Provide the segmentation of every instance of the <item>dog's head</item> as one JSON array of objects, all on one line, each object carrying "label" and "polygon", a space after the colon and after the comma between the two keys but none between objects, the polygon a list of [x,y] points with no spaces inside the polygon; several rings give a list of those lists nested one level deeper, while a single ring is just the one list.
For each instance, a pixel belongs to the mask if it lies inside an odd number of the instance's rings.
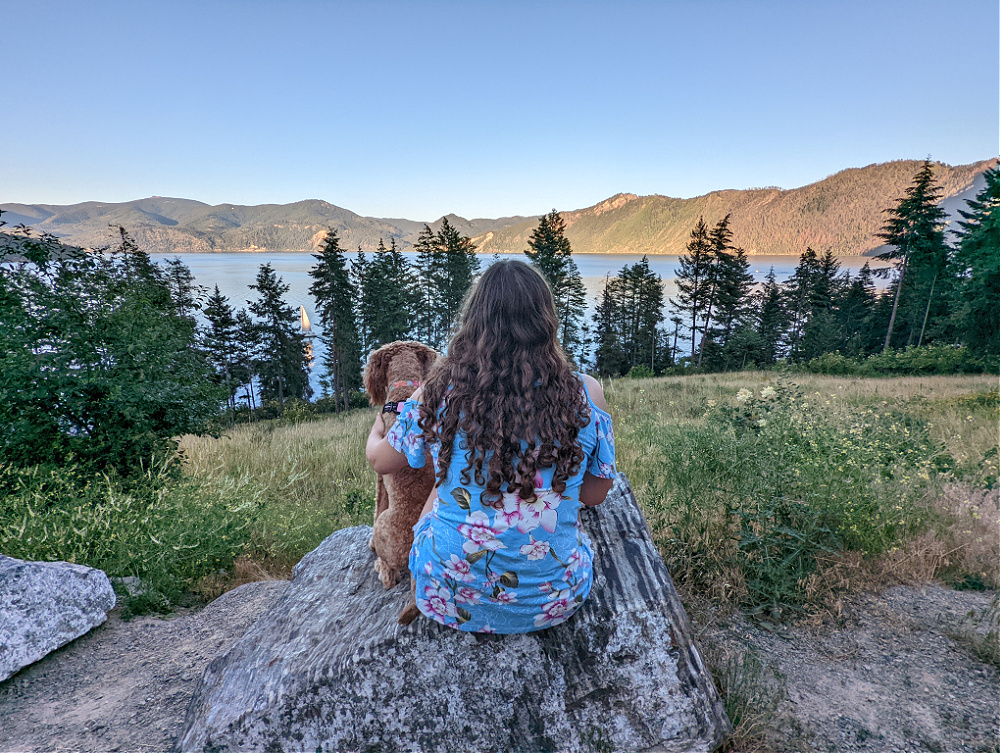
[{"label": "dog's head", "polygon": [[391,382],[402,380],[422,382],[439,355],[435,350],[422,343],[415,341],[397,341],[384,345],[370,354],[364,373],[364,385],[373,406],[381,406],[386,402]]}]

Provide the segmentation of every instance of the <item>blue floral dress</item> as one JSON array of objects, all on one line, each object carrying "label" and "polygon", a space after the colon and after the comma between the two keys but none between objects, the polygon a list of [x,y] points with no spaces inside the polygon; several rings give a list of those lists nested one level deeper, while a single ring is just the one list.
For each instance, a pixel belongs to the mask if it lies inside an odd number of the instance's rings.
[{"label": "blue floral dress", "polygon": [[[577,474],[569,479],[563,495],[550,489],[554,468],[543,469],[535,476],[535,500],[527,501],[508,491],[494,505],[480,501],[484,486],[461,483],[461,470],[466,466],[465,451],[458,451],[464,434],[457,435],[447,478],[437,489],[438,496],[430,513],[414,526],[414,543],[409,556],[409,567],[416,584],[416,602],[420,612],[439,623],[465,631],[484,633],[525,633],[565,622],[584,601],[590,592],[593,554],[590,541],[578,522],[579,494],[585,470],[600,478],[613,478],[616,474],[614,441],[610,416],[593,403],[587,393],[591,419],[577,436],[586,457]],[[407,400],[386,438],[392,447],[405,454],[410,467],[422,468],[425,461],[425,441],[418,425],[419,403]],[[437,465],[440,445],[427,447]]]}]

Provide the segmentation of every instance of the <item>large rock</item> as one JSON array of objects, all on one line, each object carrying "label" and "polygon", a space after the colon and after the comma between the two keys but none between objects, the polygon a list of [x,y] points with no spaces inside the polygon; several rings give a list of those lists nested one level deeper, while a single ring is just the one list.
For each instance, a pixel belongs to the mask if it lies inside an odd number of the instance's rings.
[{"label": "large rock", "polygon": [[7,679],[23,668],[103,623],[116,602],[114,591],[106,574],[100,570],[64,562],[29,562],[0,555],[0,681]]},{"label": "large rock", "polygon": [[587,602],[569,622],[534,634],[477,637],[419,618],[407,628],[395,621],[410,595],[405,584],[385,592],[372,569],[368,527],[347,528],[332,535],[297,565],[289,589],[228,652],[210,663],[191,702],[179,746],[182,751],[442,751],[713,751],[730,728],[710,675],[702,661],[674,586],[655,548],[630,488],[622,477],[602,507],[580,513],[595,548],[595,584]]}]

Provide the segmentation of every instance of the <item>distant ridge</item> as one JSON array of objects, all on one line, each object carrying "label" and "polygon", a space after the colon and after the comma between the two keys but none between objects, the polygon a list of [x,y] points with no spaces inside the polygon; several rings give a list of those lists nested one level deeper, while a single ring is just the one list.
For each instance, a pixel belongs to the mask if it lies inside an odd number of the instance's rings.
[{"label": "distant ridge", "polygon": [[[808,245],[820,251],[830,247],[839,255],[869,254],[880,245],[875,235],[884,221],[883,211],[901,196],[919,168],[920,161],[897,161],[844,170],[808,186],[787,190],[772,188],[716,191],[689,199],[619,193],[591,207],[562,213],[567,225],[567,234],[576,253],[680,254],[699,215],[711,224],[731,212],[734,243],[752,254],[800,254]],[[424,224],[414,220],[365,217],[322,200],[307,200],[285,205],[211,205],[184,198],[152,197],[123,203],[86,202],[69,206],[8,203],[0,205],[7,226],[22,224],[59,236],[65,243],[97,248],[115,242],[111,226],[125,226],[141,246],[153,253],[268,251],[311,251],[317,247],[329,226],[338,230],[344,248],[373,250],[381,237],[387,244],[394,238],[402,249],[411,247]],[[522,252],[538,216],[471,220],[448,214],[448,221],[464,234],[472,236],[483,253]],[[996,158],[956,167],[935,162],[935,175],[944,188],[946,209],[962,208],[982,184],[981,172],[998,163]],[[440,226],[440,218],[429,225],[435,229]]]}]

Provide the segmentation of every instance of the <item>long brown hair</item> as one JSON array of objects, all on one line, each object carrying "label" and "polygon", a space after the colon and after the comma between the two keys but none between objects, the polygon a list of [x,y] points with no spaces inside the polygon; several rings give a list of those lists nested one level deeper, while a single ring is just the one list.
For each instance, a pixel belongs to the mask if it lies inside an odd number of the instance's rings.
[{"label": "long brown hair", "polygon": [[[517,492],[522,499],[534,499],[534,479],[540,469],[555,466],[552,489],[562,494],[569,478],[577,473],[585,456],[576,439],[590,418],[581,383],[557,340],[558,322],[551,293],[543,277],[532,267],[518,260],[494,262],[482,275],[468,295],[446,357],[438,361],[424,385],[419,424],[426,440],[441,442],[437,479],[442,484],[450,468],[454,438],[461,430],[465,435],[462,445],[467,465],[461,473],[461,483],[485,486],[483,504],[497,504],[503,492]],[[484,473],[487,453],[490,459]]]}]

